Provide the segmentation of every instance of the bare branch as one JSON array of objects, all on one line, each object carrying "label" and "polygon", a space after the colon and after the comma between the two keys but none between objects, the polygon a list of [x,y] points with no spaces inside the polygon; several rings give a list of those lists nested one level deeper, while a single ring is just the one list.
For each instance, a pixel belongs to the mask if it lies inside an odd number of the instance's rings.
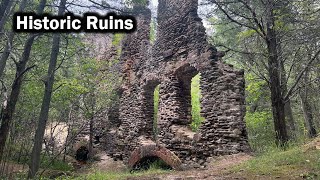
[{"label": "bare branch", "polygon": [[294,89],[298,84],[300,80],[305,72],[313,62],[313,61],[317,59],[320,53],[320,48],[315,54],[309,61],[305,66],[303,70],[300,72],[295,81],[295,82],[286,95],[285,94],[284,100],[287,100],[290,96]]},{"label": "bare branch", "polygon": [[217,0],[212,0],[212,2],[216,4],[220,11],[221,11],[226,15],[229,20],[237,24],[238,25],[245,27],[246,27],[255,31],[263,38],[267,37],[263,34],[265,33],[261,33],[256,27],[248,25],[248,24],[243,23],[236,20],[232,17],[230,15],[227,11],[228,10],[226,10],[222,7],[221,3],[216,1]]}]

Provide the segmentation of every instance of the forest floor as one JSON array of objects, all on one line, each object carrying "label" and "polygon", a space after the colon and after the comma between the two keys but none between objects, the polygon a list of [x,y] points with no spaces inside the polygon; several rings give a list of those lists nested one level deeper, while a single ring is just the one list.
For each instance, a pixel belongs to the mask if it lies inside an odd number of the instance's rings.
[{"label": "forest floor", "polygon": [[247,161],[253,157],[247,154],[235,154],[237,155],[232,155],[220,157],[216,159],[205,169],[195,169],[184,171],[174,171],[154,176],[155,175],[150,175],[143,177],[143,176],[131,178],[127,179],[134,180],[168,180],[191,180],[195,179],[199,180],[206,179],[213,179],[217,180],[228,179],[244,179],[242,178],[241,178],[236,174],[229,171],[230,169],[231,168],[242,163]]},{"label": "forest floor", "polygon": [[[114,161],[103,152],[99,152],[95,157],[93,161],[86,164],[82,164],[79,168],[67,170],[67,168],[59,168],[65,170],[49,170],[44,173],[44,177],[63,179],[92,180],[194,180],[229,180],[236,179],[241,180],[246,179],[250,180],[271,179],[320,179],[320,137],[319,137],[303,145],[292,146],[285,150],[273,148],[264,153],[251,155],[242,153],[233,155],[218,157],[211,162],[206,169],[193,169],[182,171],[162,170],[157,167],[152,167],[146,171],[141,171],[132,173],[128,171],[121,161]],[[16,173],[21,172],[26,172],[28,167],[13,163],[10,167],[11,171]]]},{"label": "forest floor", "polygon": [[244,153],[233,155],[219,157],[212,162],[206,169],[194,169],[183,171],[173,171],[154,169],[135,173],[131,173],[127,171],[121,162],[115,162],[107,156],[102,153],[99,154],[101,160],[94,162],[91,166],[80,171],[74,179],[105,179],[110,180],[114,179],[141,180],[204,180],[204,179],[208,180],[251,179],[304,179],[320,179],[320,138],[318,138],[304,145],[290,147],[286,150],[272,149],[266,153],[255,155],[249,155]]},{"label": "forest floor", "polygon": [[235,177],[235,178],[240,179],[234,175],[229,173],[230,168],[240,164],[247,161],[253,157],[250,155],[242,153],[234,155],[224,156],[220,157],[216,159],[205,169],[194,169],[183,171],[163,170],[155,169],[151,169],[151,170],[132,173],[128,172],[122,162],[118,161],[114,161],[109,157],[103,153],[98,154],[100,160],[93,163],[90,166],[79,169],[77,174],[80,175],[78,179],[84,178],[87,179],[116,179],[139,180],[159,180],[163,179],[167,180],[202,179],[223,179]]}]

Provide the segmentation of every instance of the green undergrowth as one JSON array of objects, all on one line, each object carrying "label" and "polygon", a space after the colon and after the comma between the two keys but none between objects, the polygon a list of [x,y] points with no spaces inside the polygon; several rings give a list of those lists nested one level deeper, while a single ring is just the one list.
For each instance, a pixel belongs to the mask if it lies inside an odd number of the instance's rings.
[{"label": "green undergrowth", "polygon": [[108,180],[120,180],[130,178],[135,178],[139,179],[139,177],[143,177],[147,176],[158,175],[167,173],[171,172],[171,170],[165,169],[163,169],[163,163],[160,161],[156,161],[151,164],[148,170],[135,171],[131,172],[129,170],[121,172],[105,172],[95,171],[91,173],[79,176],[71,177],[66,177],[61,179],[65,179],[84,180],[101,180],[105,179]]},{"label": "green undergrowth", "polygon": [[298,178],[311,179],[320,179],[320,150],[315,146],[311,148],[307,148],[303,146],[294,146],[296,147],[291,147],[285,151],[278,148],[274,148],[268,152],[261,154],[254,158],[238,166],[234,167],[232,171],[235,173],[239,173],[251,179],[257,179],[267,177],[286,179],[294,179]]},{"label": "green undergrowth", "polygon": [[120,172],[122,173],[114,172],[95,172],[79,177],[69,178],[71,179],[80,180],[84,179],[89,180],[105,179],[110,180],[119,180],[126,179],[130,177],[135,177],[137,178],[142,176],[157,175],[166,173],[168,171],[157,169],[149,169],[151,170],[137,172],[131,173],[127,171],[128,172]]},{"label": "green undergrowth", "polygon": [[57,159],[53,161],[49,158],[43,158],[40,165],[41,168],[49,169],[53,170],[66,171],[72,171],[73,169],[72,165],[68,164],[68,163],[63,161],[59,159]]},{"label": "green undergrowth", "polygon": [[[230,168],[230,173],[228,170],[228,175],[235,177],[240,177],[248,179],[320,179],[320,139],[315,139],[315,140],[305,145],[291,144],[288,145],[286,150],[270,146],[266,152],[260,153],[251,159],[240,164]],[[128,179],[137,179],[156,176],[162,174],[171,173],[174,171],[162,169],[162,164],[160,161],[156,161],[151,164],[149,169],[144,171],[138,171],[132,172],[128,171],[114,172],[106,172],[94,171],[87,174],[71,176],[58,179],[94,180],[99,179],[115,180]]]}]

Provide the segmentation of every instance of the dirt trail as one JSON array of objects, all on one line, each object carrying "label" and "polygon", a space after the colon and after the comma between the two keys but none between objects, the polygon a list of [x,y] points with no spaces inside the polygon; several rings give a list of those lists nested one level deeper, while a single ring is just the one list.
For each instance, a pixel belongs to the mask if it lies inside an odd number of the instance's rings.
[{"label": "dirt trail", "polygon": [[154,176],[143,177],[135,178],[128,178],[131,180],[186,180],[216,180],[237,179],[247,179],[241,177],[237,174],[232,173],[228,170],[232,167],[248,160],[252,158],[253,157],[247,154],[235,154],[237,155],[232,155],[220,157],[214,160],[207,168],[207,169],[200,170],[202,169],[195,169],[184,171],[175,171],[171,173]]},{"label": "dirt trail", "polygon": [[[156,175],[151,175],[139,177],[131,177],[127,180],[194,180],[192,179],[201,180],[209,180],[242,179],[246,178],[241,178],[239,174],[231,174],[230,169],[232,167],[248,160],[253,157],[247,154],[241,153],[240,154],[224,156],[218,157],[217,159],[213,160],[211,164],[205,169],[194,169],[183,171],[174,171],[166,174]],[[100,161],[98,161],[92,165],[90,169],[92,169],[103,172],[119,172],[119,173],[123,172],[126,168],[122,162],[120,161],[115,162],[109,157],[104,153],[100,153],[98,156],[100,157]]]},{"label": "dirt trail", "polygon": [[96,155],[100,157],[100,161],[97,162],[92,165],[92,169],[97,170],[95,171],[106,172],[120,172],[125,170],[126,168],[122,161],[115,161],[110,157],[108,156],[104,153],[99,153],[101,154]]}]

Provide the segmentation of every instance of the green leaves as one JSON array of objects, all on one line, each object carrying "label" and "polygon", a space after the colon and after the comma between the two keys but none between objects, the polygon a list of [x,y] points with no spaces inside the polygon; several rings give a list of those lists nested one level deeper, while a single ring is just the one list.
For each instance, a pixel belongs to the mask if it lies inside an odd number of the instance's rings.
[{"label": "green leaves", "polygon": [[124,36],[124,34],[121,34],[117,33],[119,34],[114,34],[113,38],[112,43],[113,46],[118,47],[117,50],[118,57],[120,57],[121,53],[121,41],[123,40]]},{"label": "green leaves", "polygon": [[239,40],[245,39],[251,37],[256,34],[256,31],[251,29],[247,29],[249,30],[245,30],[238,33],[237,36]]},{"label": "green leaves", "polygon": [[196,131],[204,120],[205,120],[201,115],[201,105],[200,101],[201,97],[200,82],[200,77],[201,77],[200,73],[194,77],[191,81],[191,95],[192,113],[191,111],[192,116],[192,120],[191,127],[193,131]]},{"label": "green leaves", "polygon": [[114,46],[119,46],[121,42],[124,37],[124,34],[116,33],[118,34],[114,34],[112,42],[113,47]]},{"label": "green leaves", "polygon": [[248,95],[246,100],[248,101],[246,102],[257,102],[261,97],[264,93],[263,90],[265,86],[266,88],[266,82],[262,80],[257,79],[252,73],[247,73],[246,75],[246,79],[247,83],[246,90]]},{"label": "green leaves", "polygon": [[157,124],[158,111],[159,107],[159,95],[160,85],[159,85],[155,88],[154,93],[154,117],[153,126],[153,130],[154,134],[157,134],[158,133]]},{"label": "green leaves", "polygon": [[267,83],[263,80],[258,79],[254,74],[250,73],[245,73],[246,83],[246,101],[247,109],[245,119],[248,132],[249,142],[251,146],[255,151],[260,152],[265,151],[268,146],[274,145],[274,135],[275,137],[271,109],[269,104],[267,103],[269,99],[269,92],[267,87]]},{"label": "green leaves", "polygon": [[153,44],[155,42],[156,38],[156,22],[153,18],[151,21],[150,28],[150,42]]}]

